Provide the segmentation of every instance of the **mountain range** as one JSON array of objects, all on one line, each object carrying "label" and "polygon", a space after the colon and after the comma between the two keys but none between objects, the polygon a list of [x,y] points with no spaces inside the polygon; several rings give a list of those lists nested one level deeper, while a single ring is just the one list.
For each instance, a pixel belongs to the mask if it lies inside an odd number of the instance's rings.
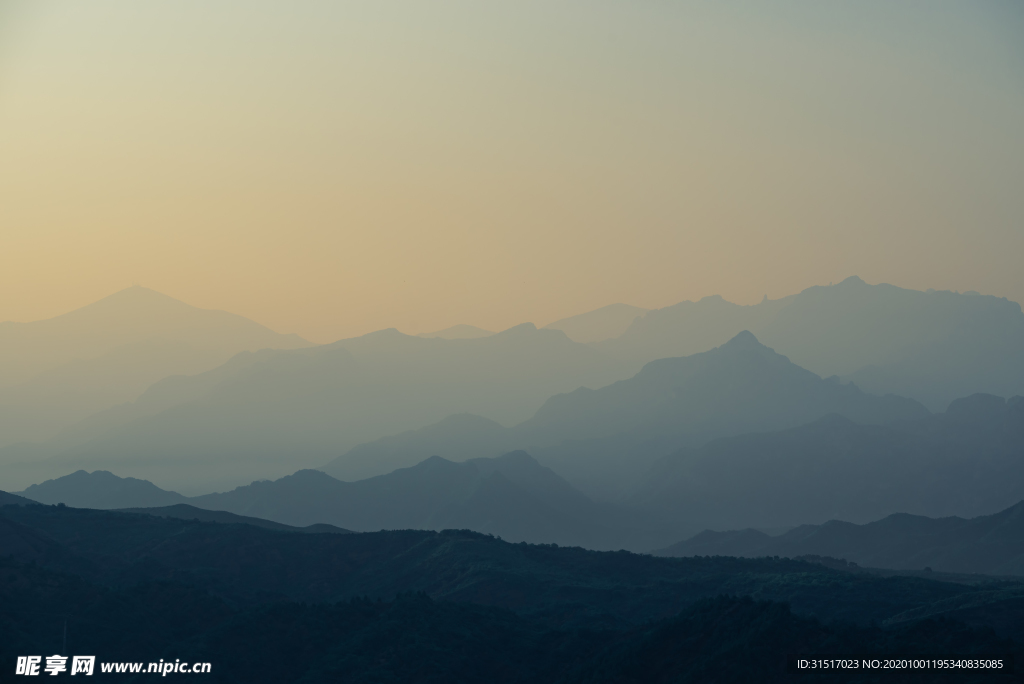
[{"label": "mountain range", "polygon": [[[456,461],[525,450],[594,500],[624,500],[634,494],[653,463],[680,449],[697,449],[711,440],[749,432],[785,430],[834,413],[861,424],[922,419],[921,403],[940,412],[955,398],[981,391],[1009,397],[1024,391],[1024,318],[1017,303],[973,293],[918,292],[852,278],[835,285],[809,288],[794,296],[743,307],[714,297],[651,311],[619,304],[559,321],[539,330],[527,323],[493,335],[461,325],[428,338],[386,330],[314,348],[230,314],[202,311],[142,288],[133,288],[71,314],[48,321],[0,325],[0,349],[10,361],[2,389],[0,427],[0,485],[12,490],[78,470],[109,470],[191,494],[237,486],[261,478],[279,478],[302,468],[319,467],[341,480],[363,479],[415,464],[434,454]],[[34,400],[26,388],[75,357],[91,364],[102,356],[115,365],[94,366],[81,393],[62,379]],[[152,344],[217,352],[215,366],[162,364]],[[32,411],[53,423],[34,432]],[[127,387],[118,368],[134,378]],[[79,407],[65,413],[61,401]]]},{"label": "mountain range", "polygon": [[468,529],[517,542],[551,543],[596,548],[647,550],[676,537],[679,530],[642,514],[593,502],[521,450],[490,459],[479,458],[457,463],[435,456],[409,468],[355,482],[341,482],[317,470],[302,470],[274,481],[259,481],[226,492],[190,497],[159,488],[147,481],[118,477],[106,471],[80,472],[29,487],[20,495],[43,504],[64,504],[78,508],[119,509],[147,512],[201,509],[271,521],[297,527],[324,524],[357,531],[375,531],[383,529]]},{"label": "mountain range", "polygon": [[154,384],[134,402],[109,409],[76,426],[77,442],[19,452],[7,449],[0,456],[12,465],[5,469],[9,487],[76,469],[106,469],[187,490],[231,486],[259,478],[276,478],[300,468],[316,466],[364,442],[428,424],[468,410],[511,425],[531,416],[549,396],[583,386],[602,386],[624,375],[624,367],[597,350],[570,340],[562,333],[525,324],[490,336],[473,339],[426,339],[388,330],[307,349],[242,353],[215,369],[192,376],[172,376]]},{"label": "mountain range", "polygon": [[168,376],[196,374],[217,367],[238,352],[267,348],[290,349],[311,346],[297,335],[282,335],[239,315],[197,308],[149,289],[135,286],[63,315],[41,321],[0,323],[0,446],[50,438],[63,429],[103,409],[134,400],[152,384]]},{"label": "mountain range", "polygon": [[[107,509],[158,507],[181,504],[300,526],[324,523],[351,530],[464,528],[516,541],[646,551],[703,529],[740,529],[744,532],[704,533],[695,543],[710,537],[725,553],[735,545],[742,551],[788,543],[793,537],[769,538],[762,530],[822,524],[846,526],[877,520],[898,511],[944,519],[951,515],[985,516],[1024,499],[1024,399],[976,395],[953,402],[945,413],[882,424],[863,424],[832,414],[795,428],[725,437],[660,458],[632,494],[617,503],[597,502],[521,450],[493,458],[474,458],[458,462],[435,456],[383,475],[346,483],[318,470],[303,470],[273,481],[259,481],[221,493],[185,497],[137,479],[120,478],[108,472],[79,472],[30,487],[19,495],[43,503]],[[838,555],[833,547],[800,546],[787,555]],[[993,561],[985,561],[973,571],[995,573]],[[1012,558],[1000,560],[1002,572],[1015,572]],[[474,419],[463,415],[453,422],[481,426]]]},{"label": "mountain range", "polygon": [[743,330],[751,331],[764,343],[803,367],[823,377],[837,375],[874,394],[894,394],[916,399],[935,411],[942,411],[953,399],[977,393],[1011,396],[1024,393],[1024,316],[1018,303],[974,292],[916,291],[885,284],[870,285],[855,276],[834,285],[810,287],[795,295],[748,306],[733,304],[716,295],[646,312],[634,321],[620,336],[594,344],[598,348],[621,358],[631,358],[640,363],[704,351],[721,344]]},{"label": "mountain range", "polygon": [[621,303],[616,303],[588,312],[564,318],[543,327],[562,331],[572,340],[588,344],[601,342],[619,337],[632,325],[637,318],[647,313],[647,309]]},{"label": "mountain range", "polygon": [[704,353],[649,362],[636,376],[594,390],[583,388],[549,398],[531,418],[510,429],[469,416],[453,416],[431,427],[360,446],[323,467],[324,471],[344,480],[373,473],[373,467],[388,468],[408,466],[433,453],[455,459],[473,449],[488,456],[510,449],[525,449],[584,493],[601,501],[625,497],[658,459],[686,445],[701,445],[715,438],[759,430],[778,430],[798,426],[834,412],[863,423],[876,424],[927,417],[929,411],[915,401],[893,396],[878,397],[863,393],[853,385],[822,379],[761,344],[748,332],[741,332],[726,344]]},{"label": "mountain range", "polygon": [[[785,559],[675,558],[518,543],[464,530],[433,531],[403,530],[347,534],[305,534],[244,524],[227,524],[141,514],[50,506],[0,506],[0,559],[35,563],[37,567],[75,575],[104,586],[129,587],[156,582],[208,591],[239,606],[288,601],[327,603],[358,597],[390,599],[400,592],[420,591],[438,600],[496,606],[561,626],[620,626],[668,617],[699,599],[725,594],[756,595],[767,600],[788,601],[797,614],[864,624],[890,619],[908,611],[963,596],[986,597],[995,586],[988,580],[935,573],[935,581],[900,574],[829,568],[826,564]],[[998,586],[1021,593],[1021,583],[1003,583]]]},{"label": "mountain range", "polygon": [[866,567],[958,573],[981,573],[993,575],[1024,575],[1024,500],[993,515],[966,519],[959,517],[932,518],[899,513],[862,525],[835,520],[819,525],[801,525],[781,535],[771,536],[754,529],[719,532],[707,530],[693,537],[656,552],[660,555],[680,557],[692,556],[789,557],[821,556],[842,559]]},{"label": "mountain range", "polygon": [[697,448],[684,448],[658,461],[647,474],[644,483],[627,499],[632,505],[688,522],[693,533],[706,529],[779,528],[838,519],[862,524],[899,511],[936,517],[987,515],[1024,499],[1024,396],[1007,400],[989,395],[975,395],[953,402],[945,413],[883,425],[859,424],[834,414],[799,427],[775,432],[752,433],[719,439]]}]

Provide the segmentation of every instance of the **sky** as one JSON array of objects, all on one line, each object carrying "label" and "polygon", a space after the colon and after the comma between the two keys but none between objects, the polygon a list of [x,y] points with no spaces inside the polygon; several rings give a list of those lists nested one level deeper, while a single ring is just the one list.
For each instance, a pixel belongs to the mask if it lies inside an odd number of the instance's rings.
[{"label": "sky", "polygon": [[0,320],[36,320],[67,312],[137,283],[201,307],[224,309],[321,343],[390,326],[414,334],[465,322],[496,331],[529,320],[538,325],[615,302],[653,308],[714,294],[745,304],[854,276],[916,289],[970,290],[1024,300],[1024,4],[1002,1],[712,2],[575,0],[455,1],[75,0],[0,0]]}]

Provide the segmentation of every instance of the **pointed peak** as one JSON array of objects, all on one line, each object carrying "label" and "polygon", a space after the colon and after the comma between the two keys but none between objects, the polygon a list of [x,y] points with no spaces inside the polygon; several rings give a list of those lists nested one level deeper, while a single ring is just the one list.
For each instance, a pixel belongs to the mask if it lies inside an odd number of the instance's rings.
[{"label": "pointed peak", "polygon": [[765,348],[749,330],[744,330],[739,333],[721,347],[730,349],[746,349]]},{"label": "pointed peak", "polygon": [[838,286],[848,286],[866,285],[865,281],[863,281],[859,276],[853,275],[838,283]]},{"label": "pointed peak", "polygon": [[531,322],[525,322],[494,334],[492,337],[505,336],[512,336],[533,333],[537,331],[536,326]]}]

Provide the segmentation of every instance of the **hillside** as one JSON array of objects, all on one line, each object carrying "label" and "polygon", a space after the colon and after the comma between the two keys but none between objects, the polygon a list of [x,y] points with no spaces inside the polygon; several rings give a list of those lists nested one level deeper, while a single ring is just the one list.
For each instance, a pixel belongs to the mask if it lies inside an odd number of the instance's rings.
[{"label": "hillside", "polygon": [[[13,653],[32,653],[52,639],[53,616],[67,613],[63,633],[72,652],[100,653],[93,677],[101,681],[121,680],[125,674],[103,674],[110,662],[133,661],[141,652],[166,654],[168,664],[210,663],[212,668],[201,677],[210,682],[267,682],[492,681],[505,683],[662,681],[683,676],[699,682],[712,673],[717,683],[791,681],[779,653],[823,653],[837,648],[858,653],[948,653],[952,646],[958,654],[1012,654],[1018,647],[987,630],[973,629],[951,621],[923,620],[889,629],[829,625],[797,615],[780,603],[723,597],[700,601],[670,617],[643,625],[581,630],[550,627],[545,621],[486,606],[433,600],[425,595],[405,594],[380,602],[364,598],[324,605],[281,602],[263,606],[235,606],[216,596],[179,583],[145,583],[126,589],[112,589],[2,558],[0,568],[9,580],[0,590],[9,620],[0,622],[0,638]],[[971,673],[956,681],[1012,682],[1013,674]],[[829,682],[876,681],[860,673],[831,675]]]},{"label": "hillside", "polygon": [[1016,397],[1009,401],[988,395],[977,395],[955,401],[945,413],[888,425],[861,425],[834,414],[798,428],[771,433],[755,433],[720,439],[700,447],[681,450],[658,461],[629,502],[689,522],[692,534],[704,529],[778,528],[836,520],[865,523],[899,511],[935,517],[987,515],[1024,499],[1024,461],[1020,458],[1024,437],[1024,398]]},{"label": "hillside", "polygon": [[324,522],[360,532],[387,529],[468,529],[514,541],[584,546],[588,548],[650,548],[651,541],[668,533],[659,526],[607,506],[597,505],[521,450],[491,459],[471,459],[458,464],[435,455],[412,467],[354,482],[341,482],[319,471],[305,470],[273,482],[256,482],[229,492],[190,498],[191,505],[258,517],[296,525]]},{"label": "hillside", "polygon": [[465,529],[497,535],[508,540],[583,546],[589,548],[628,548],[642,551],[676,539],[678,529],[656,517],[593,502],[524,452],[513,452],[494,459],[472,459],[458,464],[435,456],[409,468],[355,482],[342,482],[316,470],[303,470],[274,481],[258,481],[227,492],[191,497],[160,489],[148,481],[117,477],[106,471],[79,472],[30,487],[20,494],[36,502],[98,509],[123,509],[159,515],[226,522],[247,522],[251,519],[305,528],[312,526],[368,531],[387,529]]},{"label": "hillside", "polygon": [[171,375],[200,373],[215,367],[241,351],[267,348],[288,349],[310,346],[296,335],[281,335],[248,319],[227,312],[199,309],[154,291],[137,286],[128,288],[87,306],[44,321],[0,323],[0,447],[22,441],[44,439],[98,411],[135,399],[150,385]]},{"label": "hillside", "polygon": [[245,524],[271,530],[310,533],[352,534],[351,531],[323,523],[317,523],[301,527],[296,527],[259,518],[238,515],[224,511],[207,510],[187,504],[175,504],[168,506],[119,509],[119,512],[140,514],[185,520],[194,520],[224,524]]},{"label": "hillside", "polygon": [[942,411],[955,398],[981,392],[1006,396],[1024,393],[1024,317],[1019,304],[1002,298],[966,293],[909,290],[886,284],[869,285],[855,276],[834,285],[810,287],[795,295],[748,306],[736,305],[716,296],[647,312],[618,337],[595,345],[604,351],[643,362],[713,349],[744,329],[797,364],[823,377],[838,375],[873,394],[894,394],[917,399],[934,411]]},{"label": "hillside", "polygon": [[[153,385],[134,403],[108,411],[78,427],[88,438],[51,456],[49,478],[77,469],[103,469],[158,482],[185,493],[234,486],[260,478],[277,478],[304,467],[318,466],[366,441],[431,424],[451,415],[471,411],[500,423],[513,424],[531,416],[548,396],[586,386],[602,386],[623,376],[621,365],[588,346],[573,342],[556,330],[539,330],[528,324],[483,338],[450,340],[415,337],[388,330],[309,349],[240,354],[218,368],[193,376],[168,378]],[[41,478],[26,474],[22,486]]]},{"label": "hillside", "polygon": [[855,386],[822,379],[759,343],[751,333],[744,331],[725,344],[708,352],[650,362],[634,377],[596,389],[583,388],[549,398],[533,417],[508,430],[472,417],[451,418],[433,426],[364,445],[323,466],[324,470],[344,479],[372,472],[373,463],[386,467],[410,465],[430,453],[458,459],[474,448],[486,456],[510,448],[524,449],[589,496],[603,500],[616,500],[634,489],[656,460],[682,447],[702,444],[718,437],[754,431],[788,429],[834,412],[861,423],[879,424],[924,418],[929,412],[915,401],[891,396],[879,397],[864,393]]},{"label": "hillside", "polygon": [[186,498],[178,493],[164,490],[145,480],[118,477],[107,471],[88,472],[80,470],[71,474],[30,486],[20,493],[23,497],[40,503],[53,505],[62,503],[71,507],[105,509],[168,506],[185,502]]},{"label": "hillside", "polygon": [[724,532],[707,531],[655,553],[678,557],[687,556],[724,555],[743,557],[779,556],[792,558],[813,555],[844,559],[868,567],[904,570],[929,570],[954,573],[980,573],[996,575],[1024,575],[1024,501],[995,514],[968,519],[958,517],[932,518],[901,513],[891,515],[877,521],[861,525],[832,520],[820,525],[802,525],[780,536],[770,536],[752,529]]},{"label": "hillside", "polygon": [[[168,581],[210,591],[235,604],[250,605],[284,600],[320,603],[363,597],[390,599],[400,592],[423,592],[436,600],[474,603],[507,609],[545,621],[548,625],[641,625],[648,620],[667,618],[699,599],[721,595],[755,595],[767,600],[789,602],[795,613],[864,624],[960,597],[985,598],[995,585],[983,582],[941,581],[831,569],[823,565],[787,559],[661,558],[624,552],[600,552],[549,545],[516,544],[468,531],[387,531],[357,534],[301,534],[236,525],[106,511],[44,506],[0,507],[0,559],[12,555],[15,562],[35,561],[41,568],[76,574],[103,585]],[[1001,583],[999,588],[1020,590],[1020,583]]]},{"label": "hillside", "polygon": [[571,340],[583,343],[595,343],[619,337],[624,331],[628,329],[635,319],[647,312],[647,309],[620,303],[616,303],[595,310],[561,319],[545,326],[548,329],[562,330]]}]

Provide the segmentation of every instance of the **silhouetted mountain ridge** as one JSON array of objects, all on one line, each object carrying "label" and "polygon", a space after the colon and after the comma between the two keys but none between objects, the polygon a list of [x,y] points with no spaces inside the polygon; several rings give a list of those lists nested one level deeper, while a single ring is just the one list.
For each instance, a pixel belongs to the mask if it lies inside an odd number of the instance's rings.
[{"label": "silhouetted mountain ridge", "polygon": [[[585,385],[599,386],[623,376],[618,362],[587,346],[570,341],[560,330],[538,330],[529,323],[486,337],[450,340],[413,337],[391,329],[310,349],[258,352],[239,356],[212,371],[194,376],[170,378],[156,384],[132,405],[97,418],[89,440],[53,456],[51,472],[70,468],[113,469],[127,475],[160,481],[177,489],[233,486],[257,478],[282,476],[299,468],[318,465],[366,441],[429,424],[469,410],[493,420],[514,423],[529,417],[549,396]],[[200,471],[207,482],[196,482]]]},{"label": "silhouetted mountain ridge", "polygon": [[0,447],[20,442],[45,440],[94,413],[137,398],[149,385],[171,375],[199,373],[214,368],[240,351],[267,348],[289,349],[309,346],[308,342],[295,335],[282,335],[243,317],[225,312],[196,308],[150,289],[133,286],[80,309],[46,320],[21,323],[0,322]]},{"label": "silhouetted mountain ridge", "polygon": [[861,425],[835,414],[796,428],[772,433],[754,433],[719,439],[698,448],[683,449],[658,461],[630,501],[635,505],[660,512],[703,529],[777,528],[836,519],[865,524],[899,510],[934,517],[987,515],[1024,499],[1024,397],[1008,400],[979,394],[955,402],[946,413],[884,425]]},{"label": "silhouetted mountain ridge", "polygon": [[326,471],[342,479],[369,474],[375,463],[391,467],[411,465],[430,453],[458,459],[474,448],[477,454],[490,455],[509,449],[524,449],[590,497],[611,501],[631,491],[657,459],[685,446],[702,444],[714,438],[759,430],[776,430],[794,427],[834,412],[863,423],[883,423],[927,417],[928,411],[915,401],[893,396],[877,397],[863,393],[855,386],[820,378],[759,343],[751,333],[744,331],[723,346],[697,355],[652,361],[633,377],[596,389],[583,388],[549,398],[533,417],[509,430],[469,417],[445,420],[432,426],[360,446],[323,467]]},{"label": "silhouetted mountain ridge", "polygon": [[748,306],[733,304],[717,296],[683,302],[643,314],[620,337],[595,344],[603,351],[642,362],[697,353],[716,347],[746,328],[760,340],[799,365],[825,377],[836,375],[853,381],[870,393],[903,395],[921,401],[934,410],[943,410],[953,398],[982,392],[1005,396],[1024,393],[1024,317],[1019,304],[1002,298],[965,293],[908,290],[886,284],[869,285],[855,275],[835,285],[810,287],[795,295]]},{"label": "silhouetted mountain ridge", "polygon": [[958,517],[934,518],[898,513],[864,525],[832,520],[820,525],[804,525],[774,537],[752,529],[724,532],[707,531],[655,553],[668,556],[723,555],[746,557],[772,556],[795,557],[818,555],[845,559],[866,567],[911,570],[928,569],[953,573],[981,573],[997,575],[1024,575],[1024,500],[993,515],[966,519]]}]

